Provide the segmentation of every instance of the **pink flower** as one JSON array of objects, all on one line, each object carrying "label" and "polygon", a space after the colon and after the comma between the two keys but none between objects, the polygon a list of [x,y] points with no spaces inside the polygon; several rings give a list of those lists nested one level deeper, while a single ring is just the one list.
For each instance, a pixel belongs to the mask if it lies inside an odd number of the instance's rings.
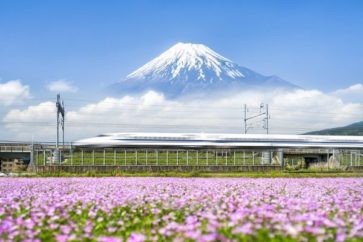
[{"label": "pink flower", "polygon": [[116,237],[100,236],[102,237],[98,237],[97,241],[102,242],[121,242],[121,239],[120,239]]},{"label": "pink flower", "polygon": [[142,234],[134,233],[132,233],[128,239],[129,242],[141,242],[145,241],[146,237]]},{"label": "pink flower", "polygon": [[60,242],[64,242],[68,241],[68,237],[69,239],[68,235],[57,235],[56,237],[56,241]]}]

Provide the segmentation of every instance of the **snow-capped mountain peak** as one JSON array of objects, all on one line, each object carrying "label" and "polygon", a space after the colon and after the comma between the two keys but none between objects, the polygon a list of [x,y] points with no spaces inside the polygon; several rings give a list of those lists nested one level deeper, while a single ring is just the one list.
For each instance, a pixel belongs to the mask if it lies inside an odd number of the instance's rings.
[{"label": "snow-capped mountain peak", "polygon": [[128,75],[126,79],[133,79],[148,78],[152,77],[152,79],[162,78],[166,78],[170,80],[182,76],[186,71],[193,72],[198,75],[193,75],[193,78],[204,81],[208,79],[213,80],[207,76],[213,74],[221,80],[223,76],[227,76],[231,78],[243,77],[244,75],[240,71],[235,69],[235,64],[231,61],[202,44],[182,43],[180,42],[175,45],[163,53],[140,68]]},{"label": "snow-capped mountain peak", "polygon": [[120,82],[111,87],[115,91],[125,93],[134,93],[152,90],[163,92],[166,96],[175,97],[183,94],[200,93],[206,93],[223,90],[223,91],[232,90],[237,91],[243,88],[264,88],[262,87],[293,88],[296,86],[275,76],[265,76],[258,73],[247,68],[240,66],[229,59],[219,54],[203,44],[183,43],[177,43],[157,57],[150,61],[133,72]]}]

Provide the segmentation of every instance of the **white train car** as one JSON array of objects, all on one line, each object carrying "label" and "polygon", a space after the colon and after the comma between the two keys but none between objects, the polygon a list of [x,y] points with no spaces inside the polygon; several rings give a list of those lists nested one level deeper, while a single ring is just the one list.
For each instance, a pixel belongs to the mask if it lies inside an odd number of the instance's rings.
[{"label": "white train car", "polygon": [[97,148],[116,147],[162,147],[166,148],[170,147],[187,148],[240,148],[263,149],[290,148],[321,148],[344,149],[363,149],[363,136],[330,136],[308,135],[302,135],[248,134],[229,134],[195,133],[106,133],[95,137],[78,140],[73,144],[77,147],[93,147]]}]

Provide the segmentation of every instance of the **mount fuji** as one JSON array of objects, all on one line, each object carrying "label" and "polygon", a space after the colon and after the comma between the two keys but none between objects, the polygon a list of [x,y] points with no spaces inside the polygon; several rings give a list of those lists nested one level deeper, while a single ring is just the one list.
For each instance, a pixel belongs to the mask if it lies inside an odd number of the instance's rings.
[{"label": "mount fuji", "polygon": [[128,75],[125,79],[113,85],[111,89],[124,93],[137,93],[149,90],[153,90],[162,92],[169,97],[176,97],[187,94],[198,94],[216,92],[221,90],[226,91],[232,90],[236,91],[240,90],[260,88],[281,88],[286,89],[297,88],[299,87],[276,76],[265,76],[235,63],[202,44],[182,43],[178,43],[159,56],[147,63]]}]

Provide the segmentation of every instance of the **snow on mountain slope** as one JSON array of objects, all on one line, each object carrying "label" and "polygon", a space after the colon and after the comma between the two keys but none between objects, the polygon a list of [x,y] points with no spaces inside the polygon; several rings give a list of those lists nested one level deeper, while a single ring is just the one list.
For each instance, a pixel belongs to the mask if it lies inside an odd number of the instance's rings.
[{"label": "snow on mountain slope", "polygon": [[198,75],[196,76],[197,80],[201,80],[205,81],[208,77],[208,72],[211,72],[209,77],[213,74],[213,78],[217,77],[221,81],[223,76],[230,78],[235,78],[244,77],[243,73],[240,72],[234,63],[205,46],[200,44],[178,43],[159,56],[127,76],[127,79],[138,78],[149,78],[158,79],[162,78],[171,80],[183,76],[185,70],[189,71],[195,71]]},{"label": "snow on mountain slope", "polygon": [[134,93],[152,89],[163,93],[168,96],[178,96],[184,94],[210,91],[234,89],[258,87],[261,88],[265,87],[290,88],[297,87],[292,84],[283,80],[276,76],[265,76],[255,72],[247,68],[242,67],[212,50],[206,46],[201,44],[182,43],[178,43],[159,56],[144,65],[130,74],[123,80],[117,84],[117,90]]}]

